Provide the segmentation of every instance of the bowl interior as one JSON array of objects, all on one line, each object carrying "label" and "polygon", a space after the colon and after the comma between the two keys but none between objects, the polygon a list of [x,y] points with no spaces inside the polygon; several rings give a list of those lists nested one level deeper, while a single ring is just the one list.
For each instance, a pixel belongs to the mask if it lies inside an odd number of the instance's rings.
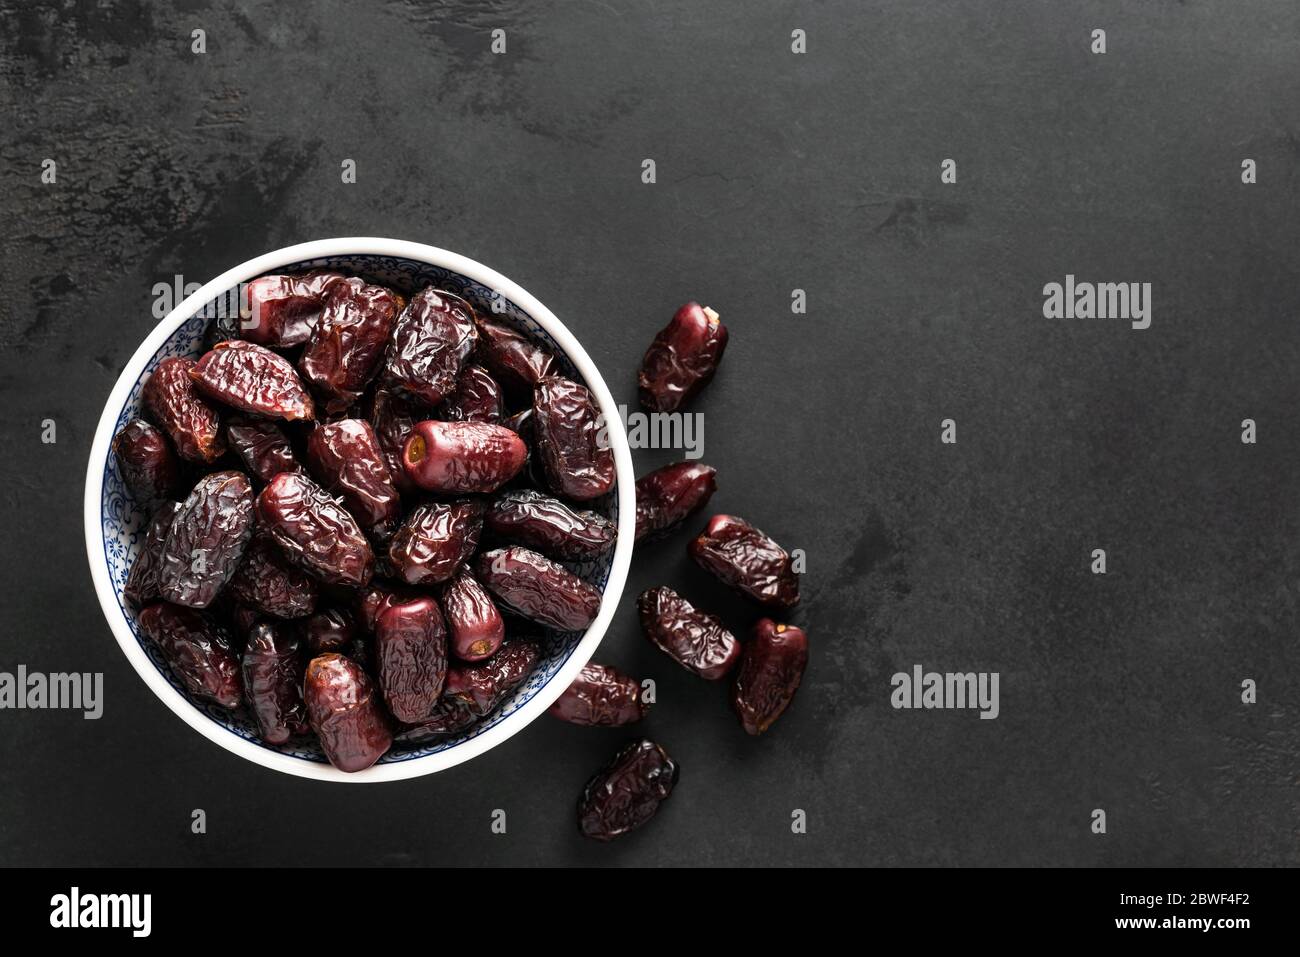
[{"label": "bowl interior", "polygon": [[[123,593],[128,571],[144,541],[148,518],[136,507],[117,467],[116,457],[109,453],[104,466],[101,512],[105,561],[119,607],[142,650],[159,673],[206,718],[231,733],[270,751],[311,762],[328,764],[317,743],[293,743],[278,748],[261,743],[253,720],[245,711],[233,712],[190,698],[157,649],[141,632]],[[576,381],[586,383],[560,346],[526,311],[500,293],[456,272],[418,260],[369,254],[331,256],[306,260],[280,267],[276,272],[295,272],[318,267],[360,275],[408,294],[430,285],[466,298],[478,311],[508,323],[546,345],[554,353],[560,372]],[[583,632],[559,632],[538,627],[540,659],[532,674],[498,709],[470,731],[410,750],[389,752],[379,764],[409,761],[453,749],[497,726],[540,692],[559,671],[582,639]],[[203,335],[210,318],[236,303],[236,289],[231,289],[203,305],[180,325],[149,360],[117,416],[114,433],[141,413],[140,394],[144,383],[162,359],[174,356],[198,357],[203,351]],[[566,563],[568,567],[604,593],[613,563],[613,550],[597,560],[584,563]],[[590,505],[618,522],[618,487]]]}]

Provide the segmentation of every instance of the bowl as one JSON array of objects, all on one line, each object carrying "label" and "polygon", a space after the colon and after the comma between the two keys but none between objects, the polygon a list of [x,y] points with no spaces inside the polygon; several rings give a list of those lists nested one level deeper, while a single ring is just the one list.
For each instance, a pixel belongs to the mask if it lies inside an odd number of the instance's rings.
[{"label": "bowl", "polygon": [[[108,623],[123,653],[147,685],[176,715],[209,740],[249,761],[279,771],[313,779],[359,783],[399,780],[436,772],[473,758],[504,742],[536,718],[565,690],[592,655],[615,613],[631,560],[635,523],[634,472],[619,410],[599,372],[576,338],[542,303],[502,274],[456,253],[414,242],[365,237],[321,240],[283,248],[244,262],[202,286],[161,320],[128,362],[106,402],[92,445],[87,471],[84,506],[85,534],[92,580]],[[153,643],[143,636],[122,593],[127,573],[146,536],[147,521],[127,490],[109,446],[116,432],[139,413],[142,386],[161,359],[177,355],[200,356],[209,315],[232,297],[240,284],[265,273],[327,268],[361,275],[409,294],[429,284],[451,292],[545,343],[555,354],[559,371],[588,387],[603,415],[616,464],[616,487],[596,505],[618,523],[616,548],[596,561],[572,567],[604,594],[600,611],[586,631],[565,633],[543,630],[538,664],[529,679],[489,717],[467,733],[412,750],[387,755],[367,770],[347,774],[330,765],[315,742],[277,747],[261,743],[250,717],[189,698]]]}]

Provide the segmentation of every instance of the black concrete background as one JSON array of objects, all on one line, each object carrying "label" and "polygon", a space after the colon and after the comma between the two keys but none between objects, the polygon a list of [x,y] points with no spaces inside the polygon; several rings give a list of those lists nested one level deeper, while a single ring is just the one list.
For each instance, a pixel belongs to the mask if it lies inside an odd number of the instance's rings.
[{"label": "black concrete background", "polygon": [[[0,258],[0,476],[6,537],[0,573],[0,669],[104,671],[107,707],[98,723],[67,713],[0,712],[0,864],[578,864],[1271,865],[1300,863],[1297,702],[1297,364],[1300,7],[1292,2],[798,2],[176,3],[0,0],[2,251]],[[571,821],[578,788],[630,732],[581,729],[543,718],[493,752],[443,774],[381,787],[324,786],[271,773],[210,745],[172,716],[131,671],[104,623],[88,577],[82,534],[82,478],[92,430],[118,372],[150,327],[154,283],[204,280],[253,255],[295,242],[339,235],[389,235],[453,248],[505,272],[548,304],[585,343],[620,400],[634,401],[633,370],[649,337],[687,297],[719,308],[733,335],[723,370],[705,397],[706,460],[721,470],[715,508],[745,515],[810,561],[799,620],[811,633],[812,664],[794,707],[763,740],[747,739],[714,688],[679,670],[639,637],[632,606],[639,589],[669,582],[745,629],[754,616],[686,563],[683,537],[641,551],[600,659],[659,681],[660,701],[645,729],[681,761],[680,788],[649,828],[611,847],[583,843]],[[913,666],[1001,672],[1001,716],[891,710],[889,675]],[[1154,284],[1153,327],[1041,318],[1041,287],[1065,277]],[[1109,550],[1109,574],[1088,573],[1092,548]],[[508,55],[488,53],[494,27],[508,30]],[[957,159],[959,183],[940,184],[940,161]],[[958,445],[939,443],[943,418],[957,419]],[[1241,679],[1258,681],[1259,704],[1240,703]],[[1089,833],[1091,809],[1107,810],[1108,834]],[[790,314],[794,287],[808,290],[808,315]],[[190,834],[191,809],[207,810],[208,834]],[[508,834],[489,833],[492,809],[508,811]],[[43,158],[57,160],[57,185],[39,183]],[[807,55],[789,52],[793,28],[808,31]],[[1107,30],[1108,53],[1089,52],[1091,29]],[[1239,182],[1245,157],[1258,161],[1258,185]],[[1258,445],[1239,441],[1245,417],[1258,421]],[[793,808],[808,812],[808,834],[790,833]],[[657,160],[658,184],[640,183],[644,157]],[[190,53],[191,29],[207,31],[207,54]],[[357,160],[357,184],[340,183],[342,159]],[[44,418],[57,420],[57,444],[40,443]],[[640,472],[674,456],[638,452]]]}]

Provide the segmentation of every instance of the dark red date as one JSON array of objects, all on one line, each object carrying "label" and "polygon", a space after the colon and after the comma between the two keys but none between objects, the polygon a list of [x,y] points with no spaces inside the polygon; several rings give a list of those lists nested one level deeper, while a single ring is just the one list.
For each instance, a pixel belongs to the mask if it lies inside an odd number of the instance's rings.
[{"label": "dark red date", "polygon": [[373,633],[377,617],[391,605],[404,602],[419,597],[415,591],[402,588],[395,588],[373,581],[368,587],[358,592],[356,598],[356,619],[366,633]]},{"label": "dark red date", "polygon": [[375,646],[379,684],[385,701],[392,715],[403,723],[417,723],[430,715],[447,681],[447,638],[445,625],[437,604],[432,598],[426,597],[405,603],[392,605],[379,616],[375,628]]},{"label": "dark red date", "polygon": [[502,493],[490,505],[485,516],[485,526],[492,534],[505,540],[521,544],[557,559],[573,561],[585,561],[603,554],[613,547],[617,534],[617,525],[598,513],[590,510],[576,511],[561,501],[536,490],[526,489]]},{"label": "dark red date", "polygon": [[257,498],[257,508],[262,524],[291,561],[330,584],[361,588],[368,583],[373,572],[374,556],[369,543],[351,515],[322,488],[304,474],[293,472],[276,475]]},{"label": "dark red date", "polygon": [[260,277],[245,285],[240,321],[240,338],[268,347],[286,349],[302,345],[309,340],[323,310],[326,293],[333,284],[346,278],[340,274],[326,271],[315,271],[300,275],[272,275]]},{"label": "dark red date", "polygon": [[662,747],[648,740],[643,740],[626,745],[609,764],[588,781],[578,802],[578,828],[585,837],[604,842],[611,841],[642,826],[652,818],[662,803],[670,796],[679,776],[678,766]]},{"label": "dark red date", "polygon": [[530,640],[511,640],[502,645],[498,651],[488,659],[474,664],[453,667],[448,674],[444,698],[467,709],[476,716],[483,717],[495,710],[523,681],[533,669],[538,657],[537,648]]},{"label": "dark red date", "polygon": [[570,499],[584,502],[610,492],[615,480],[614,456],[593,398],[584,386],[559,376],[549,376],[537,384],[534,400],[533,431],[535,445],[551,489]]},{"label": "dark red date", "polygon": [[636,540],[651,539],[664,535],[676,528],[687,518],[704,507],[716,490],[716,470],[704,464],[684,461],[655,470],[636,482]]},{"label": "dark red date", "polygon": [[790,556],[768,536],[741,518],[720,514],[712,517],[704,531],[688,545],[688,552],[699,565],[739,592],[766,606],[781,609],[791,608],[799,602],[799,583]]},{"label": "dark red date", "polygon": [[589,662],[573,682],[548,710],[551,715],[574,724],[586,726],[621,726],[641,720],[650,706],[642,700],[641,687],[634,679],[611,667]]},{"label": "dark red date", "polygon": [[489,595],[467,567],[462,567],[453,579],[446,584],[441,596],[441,602],[448,629],[452,653],[460,660],[472,662],[483,660],[494,654],[503,642],[505,633],[504,620]]},{"label": "dark red date", "polygon": [[290,362],[275,352],[250,342],[236,340],[219,343],[202,357],[188,373],[199,392],[212,400],[248,413],[293,421],[314,419],[314,409],[312,400]]},{"label": "dark red date", "polygon": [[689,302],[679,308],[668,325],[658,333],[645,354],[638,375],[639,398],[643,406],[653,411],[674,412],[690,402],[712,379],[720,363],[728,341],[728,333],[716,312],[695,302]]},{"label": "dark red date", "polygon": [[299,639],[285,625],[260,622],[251,627],[242,659],[242,670],[244,689],[249,707],[257,723],[263,740],[268,744],[279,745],[308,731],[308,721],[300,683],[303,665]]},{"label": "dark red date", "polygon": [[159,595],[171,603],[196,608],[208,607],[235,573],[253,532],[253,494],[247,478],[240,472],[225,471],[210,474],[198,482],[173,519],[163,548],[158,574]]},{"label": "dark red date", "polygon": [[250,474],[265,484],[278,473],[298,470],[298,466],[290,441],[282,428],[269,419],[238,416],[233,416],[226,422],[226,436],[228,445],[238,456]]},{"label": "dark red date", "polygon": [[232,650],[229,634],[202,614],[192,609],[163,602],[147,606],[139,613],[138,624],[147,637],[157,645],[171,668],[191,695],[229,709],[238,708],[242,699],[242,686],[239,661]]},{"label": "dark red date", "polygon": [[441,408],[442,417],[450,421],[473,421],[499,424],[504,414],[500,387],[487,370],[480,365],[468,365],[461,372],[454,391]]},{"label": "dark red date", "polygon": [[270,537],[265,535],[255,535],[229,583],[229,593],[240,603],[264,614],[284,619],[296,619],[311,615],[317,603],[318,589],[315,581],[309,574],[290,562]]},{"label": "dark red date", "polygon": [[160,597],[158,577],[164,545],[173,520],[182,505],[177,502],[167,502],[156,508],[150,520],[145,539],[130,569],[124,587],[124,595],[132,603],[140,605]]},{"label": "dark red date", "polygon": [[313,657],[326,653],[345,653],[357,637],[357,632],[352,616],[345,609],[331,608],[315,613],[304,622],[303,630],[308,653]]},{"label": "dark red date", "polygon": [[528,448],[515,432],[502,426],[479,422],[446,422],[426,420],[415,425],[404,446],[402,463],[409,480],[420,488],[445,494],[490,493],[514,477],[524,465]]},{"label": "dark red date", "polygon": [[392,742],[392,732],[388,718],[378,701],[374,686],[366,672],[355,662],[339,654],[325,654],[312,659],[307,668],[304,684],[304,694],[310,725],[317,735],[327,757],[334,766],[345,772],[355,772],[371,766],[387,752]]},{"label": "dark red date", "polygon": [[362,419],[343,419],[315,427],[307,439],[307,466],[327,491],[341,495],[352,514],[368,529],[394,522],[401,512],[401,501],[393,483],[376,435],[370,424]]},{"label": "dark red date", "polygon": [[168,441],[161,431],[143,420],[135,418],[117,433],[112,442],[112,449],[117,459],[122,476],[136,503],[146,510],[152,510],[158,502],[173,498],[179,489],[179,465]]},{"label": "dark red date", "polygon": [[541,380],[550,374],[554,365],[554,356],[538,343],[503,322],[485,317],[478,317],[479,352],[488,368],[500,384],[516,399],[526,399]]},{"label": "dark red date", "polygon": [[510,610],[531,620],[564,631],[584,630],[595,618],[601,605],[601,593],[594,587],[558,564],[531,550],[519,546],[485,552],[479,556],[476,570],[478,579]]},{"label": "dark red date", "polygon": [[166,432],[179,456],[187,461],[210,464],[226,452],[218,411],[199,395],[189,374],[195,365],[194,360],[183,357],[171,357],[162,360],[147,381],[142,391],[142,403],[149,418]]},{"label": "dark red date", "polygon": [[305,379],[327,398],[327,411],[342,412],[356,402],[379,369],[398,313],[404,305],[403,298],[385,287],[370,285],[357,278],[350,278],[331,285],[319,320],[299,361],[299,367]]},{"label": "dark red date", "polygon": [[726,629],[718,618],[698,610],[669,587],[659,587],[642,592],[637,603],[641,626],[645,637],[685,668],[708,680],[719,680],[732,670],[740,654],[740,647],[734,635]]},{"label": "dark red date", "polygon": [[452,503],[432,503],[419,506],[410,513],[391,541],[388,556],[394,572],[409,585],[435,584],[450,579],[473,554],[478,545],[485,505],[477,500],[463,500]]},{"label": "dark red date", "polygon": [[763,618],[754,627],[752,638],[745,646],[741,662],[734,679],[731,697],[732,706],[746,732],[753,736],[765,732],[787,708],[795,696],[807,664],[808,654],[807,638],[802,629]]},{"label": "dark red date", "polygon": [[417,724],[404,726],[395,736],[394,743],[404,747],[416,747],[452,735],[458,734],[470,729],[481,719],[468,709],[444,697],[439,700],[430,716]]},{"label": "dark red date", "polygon": [[397,320],[384,360],[384,382],[386,386],[430,405],[436,405],[456,391],[461,370],[477,344],[478,336],[472,307],[460,297],[431,288],[425,288],[413,296]]}]

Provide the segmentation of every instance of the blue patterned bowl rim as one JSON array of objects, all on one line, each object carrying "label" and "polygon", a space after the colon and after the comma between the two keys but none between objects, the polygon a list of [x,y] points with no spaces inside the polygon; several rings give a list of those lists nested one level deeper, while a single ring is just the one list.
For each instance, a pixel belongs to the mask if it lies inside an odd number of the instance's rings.
[{"label": "blue patterned bowl rim", "polygon": [[[163,318],[128,362],[104,406],[88,460],[84,507],[87,553],[96,593],[117,643],[142,679],[169,708],[199,733],[227,750],[263,766],[303,777],[352,783],[399,780],[436,772],[472,758],[509,739],[549,707],[590,659],[614,616],[630,564],[635,528],[634,472],[619,411],[600,373],[578,341],[543,304],[507,277],[464,256],[420,243],[372,237],[319,240],[280,249],[240,264],[201,287]],[[452,291],[548,343],[567,374],[585,383],[600,407],[615,456],[617,483],[605,506],[618,525],[618,540],[611,554],[575,569],[604,592],[597,618],[584,633],[545,633],[539,665],[530,680],[473,732],[425,747],[390,755],[365,771],[347,774],[329,765],[316,745],[276,748],[261,743],[246,716],[196,702],[187,695],[151,643],[141,637],[121,593],[127,569],[143,537],[144,516],[133,505],[108,449],[115,433],[138,412],[141,387],[158,362],[170,355],[197,355],[211,307],[241,283],[269,272],[318,267],[350,270],[409,292],[430,284]]]}]

